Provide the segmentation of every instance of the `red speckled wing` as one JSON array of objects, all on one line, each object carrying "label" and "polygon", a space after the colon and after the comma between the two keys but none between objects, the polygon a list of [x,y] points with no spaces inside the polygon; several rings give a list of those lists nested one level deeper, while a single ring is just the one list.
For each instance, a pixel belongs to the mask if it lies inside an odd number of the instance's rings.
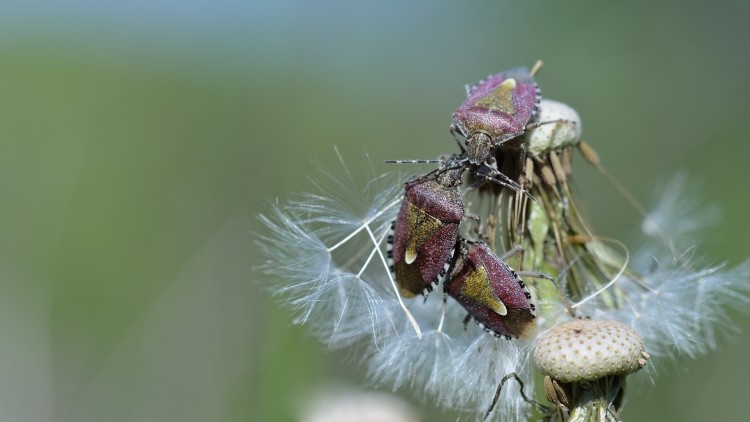
[{"label": "red speckled wing", "polygon": [[454,114],[454,123],[467,137],[476,132],[482,132],[491,136],[496,143],[521,135],[534,113],[541,98],[537,84],[526,68],[517,68],[493,75],[482,81],[473,87],[467,98]]}]

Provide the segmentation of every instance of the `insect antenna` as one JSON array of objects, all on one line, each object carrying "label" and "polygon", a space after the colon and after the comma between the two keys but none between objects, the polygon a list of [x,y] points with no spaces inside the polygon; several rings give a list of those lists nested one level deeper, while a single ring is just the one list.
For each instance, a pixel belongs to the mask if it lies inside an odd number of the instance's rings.
[{"label": "insect antenna", "polygon": [[418,159],[410,159],[406,160],[386,160],[385,163],[394,164],[440,164],[444,162],[444,160],[430,159],[432,160]]},{"label": "insect antenna", "polygon": [[[470,169],[468,170],[478,179],[465,189],[464,194],[466,194],[482,186],[489,181],[503,186],[516,192],[520,192],[531,200],[536,200],[523,186],[511,179],[503,173],[499,171],[489,168],[490,174],[486,171]],[[500,176],[499,178],[492,176]]]}]

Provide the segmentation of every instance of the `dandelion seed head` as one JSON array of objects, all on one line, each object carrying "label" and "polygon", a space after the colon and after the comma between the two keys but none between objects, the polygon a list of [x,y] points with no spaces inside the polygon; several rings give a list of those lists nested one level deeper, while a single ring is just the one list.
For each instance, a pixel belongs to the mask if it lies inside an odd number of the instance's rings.
[{"label": "dandelion seed head", "polygon": [[539,336],[534,347],[534,362],[544,375],[548,375],[554,380],[566,382],[576,382],[599,379],[606,376],[630,374],[644,367],[649,356],[644,349],[643,340],[637,332],[627,325],[609,320],[585,319],[576,319],[571,321],[554,326]]},{"label": "dandelion seed head", "polygon": [[[464,323],[467,311],[451,297],[445,298],[442,284],[426,298],[401,299],[394,288],[388,266],[384,258],[386,237],[403,195],[403,178],[391,175],[376,175],[370,163],[350,167],[366,174],[361,184],[341,157],[339,168],[327,168],[317,163],[319,176],[310,179],[316,192],[297,196],[283,205],[276,204],[260,219],[269,233],[257,239],[266,260],[261,269],[269,278],[267,286],[294,314],[294,323],[303,324],[326,345],[335,349],[361,342],[369,345],[361,358],[371,383],[394,390],[405,390],[422,399],[432,399],[441,407],[475,412],[481,418],[492,404],[497,387],[508,374],[517,374],[529,396],[535,387],[530,358],[536,335],[572,319],[572,314],[626,324],[642,336],[645,349],[658,362],[679,355],[694,357],[716,349],[722,337],[733,334],[735,327],[728,313],[730,309],[744,309],[750,304],[750,261],[733,268],[712,264],[701,258],[688,237],[706,221],[719,216],[717,210],[682,195],[686,183],[681,175],[670,183],[661,201],[642,225],[648,246],[635,252],[633,262],[628,262],[629,250],[617,250],[603,238],[588,237],[585,244],[561,272],[562,286],[569,271],[584,280],[574,305],[564,289],[530,287],[536,309],[536,333],[531,339],[510,341],[487,334],[472,321]],[[526,420],[532,411],[514,378],[506,382],[490,415],[490,420]],[[675,242],[662,243],[663,234]],[[419,328],[422,338],[415,334],[414,325]]]}]

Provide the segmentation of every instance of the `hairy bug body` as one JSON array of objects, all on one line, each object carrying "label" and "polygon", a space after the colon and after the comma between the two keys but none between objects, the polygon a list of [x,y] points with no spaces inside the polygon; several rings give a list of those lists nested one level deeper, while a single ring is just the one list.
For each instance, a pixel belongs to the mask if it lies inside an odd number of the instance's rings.
[{"label": "hairy bug body", "polygon": [[397,217],[393,224],[393,232],[389,240],[391,249],[389,253],[392,260],[392,270],[401,293],[405,297],[412,297],[420,293],[427,294],[445,273],[457,247],[459,225],[465,216],[462,196],[460,191],[462,167],[456,159],[450,159],[436,171],[410,180],[405,183],[405,194]]},{"label": "hairy bug body", "polygon": [[526,68],[515,68],[491,76],[469,89],[467,98],[453,114],[453,121],[450,127],[451,133],[459,133],[466,138],[466,157],[471,165],[491,164],[493,160],[491,153],[494,147],[524,133],[528,122],[534,114],[541,98],[541,94],[531,72]]},{"label": "hairy bug body", "polygon": [[520,338],[534,329],[534,306],[530,301],[531,296],[516,273],[487,247],[486,243],[477,243],[469,246],[467,250],[462,250],[456,262],[446,286],[448,294],[460,303],[479,324],[496,335],[508,338]]}]

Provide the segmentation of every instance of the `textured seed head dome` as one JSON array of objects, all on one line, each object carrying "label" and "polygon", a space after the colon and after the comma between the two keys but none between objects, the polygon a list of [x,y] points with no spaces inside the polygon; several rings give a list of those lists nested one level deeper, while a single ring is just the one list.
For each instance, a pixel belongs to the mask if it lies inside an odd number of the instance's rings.
[{"label": "textured seed head dome", "polygon": [[535,121],[547,123],[527,132],[525,140],[529,154],[533,157],[540,157],[553,151],[560,151],[565,148],[576,146],[581,142],[582,125],[580,116],[573,108],[561,102],[548,99],[542,99],[539,105],[539,109]]},{"label": "textured seed head dome", "polygon": [[612,321],[602,321],[579,319],[554,326],[545,332],[537,339],[534,349],[534,360],[541,372],[556,380],[564,382],[573,382],[598,379],[610,375],[625,375],[636,371],[644,366],[649,356],[645,351],[642,337],[633,329],[623,324]]}]

